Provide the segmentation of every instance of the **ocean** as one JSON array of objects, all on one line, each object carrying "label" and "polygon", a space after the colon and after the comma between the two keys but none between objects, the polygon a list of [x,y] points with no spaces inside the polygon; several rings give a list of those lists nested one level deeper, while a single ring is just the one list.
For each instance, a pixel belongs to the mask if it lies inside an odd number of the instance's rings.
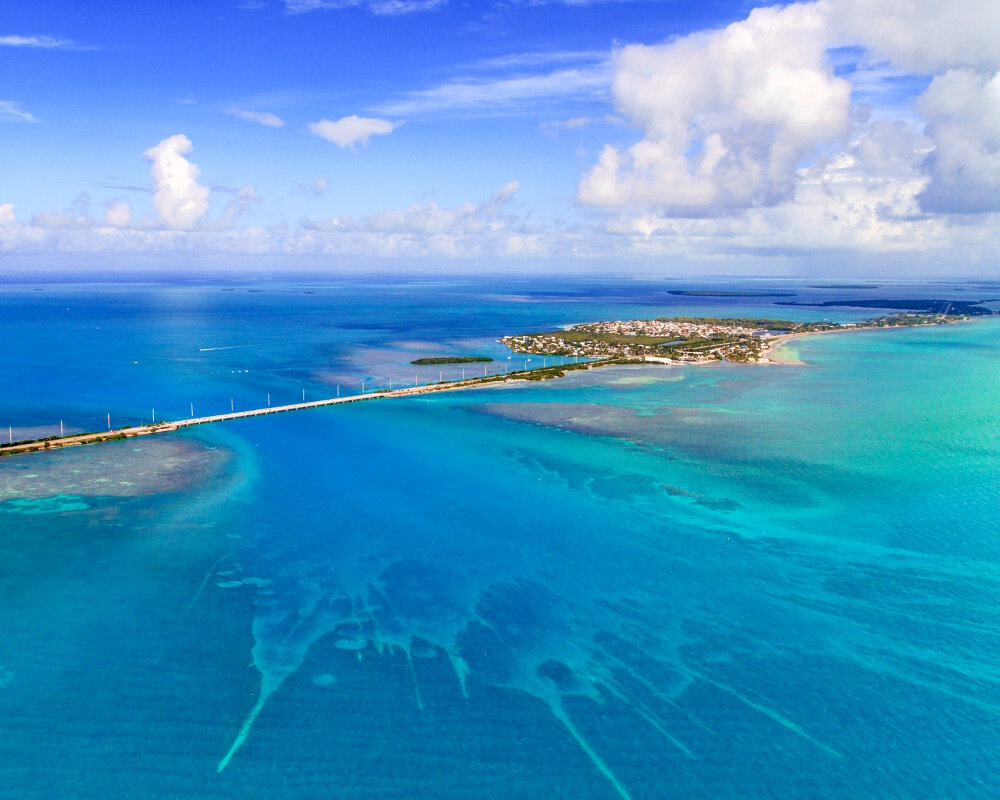
[{"label": "ocean", "polygon": [[[796,339],[785,347],[802,365],[621,366],[570,374],[561,379],[375,401],[223,423],[154,437],[0,459],[0,797],[273,798],[994,798],[1000,774],[1000,317],[925,328],[849,332]],[[247,277],[229,275],[186,281],[148,278],[19,280],[0,284],[0,430],[14,440],[167,419],[311,399],[458,377],[463,366],[414,367],[411,360],[438,355],[489,355],[488,370],[543,365],[506,351],[497,337],[585,321],[683,314],[853,321],[873,315],[872,309],[799,305],[846,298],[981,300],[997,309],[1000,284],[887,282],[846,288],[807,280],[612,280],[563,278]]]}]

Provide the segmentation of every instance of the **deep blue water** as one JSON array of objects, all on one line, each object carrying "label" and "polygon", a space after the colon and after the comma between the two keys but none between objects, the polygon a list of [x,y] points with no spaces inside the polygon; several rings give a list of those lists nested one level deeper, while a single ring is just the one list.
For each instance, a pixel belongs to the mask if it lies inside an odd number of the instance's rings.
[{"label": "deep blue water", "polygon": [[[617,367],[549,382],[374,402],[248,420],[158,437],[0,460],[0,797],[620,797],[887,798],[994,797],[1000,767],[1000,481],[1000,324],[992,319],[960,325],[815,337],[793,343],[805,366]],[[507,361],[497,336],[587,320],[677,314],[722,314],[857,320],[869,312],[771,305],[782,298],[684,297],[667,293],[709,283],[486,279],[353,281],[315,279],[187,284],[10,284],[0,289],[0,333],[4,354],[0,422],[17,436],[127,422],[217,411],[331,395],[394,382],[436,380],[441,369],[409,366],[419,355],[482,353]],[[989,286],[890,284],[865,293],[888,297],[991,297]],[[860,290],[811,289],[805,282],[711,283],[726,290],[791,291],[804,300],[865,296]]]}]

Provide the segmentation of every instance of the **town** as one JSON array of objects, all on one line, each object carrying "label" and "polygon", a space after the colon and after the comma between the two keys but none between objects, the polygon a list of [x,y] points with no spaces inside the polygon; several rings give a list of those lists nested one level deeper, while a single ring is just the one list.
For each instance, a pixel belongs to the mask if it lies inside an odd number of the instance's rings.
[{"label": "town", "polygon": [[780,340],[791,335],[876,327],[906,327],[952,321],[956,317],[921,313],[898,313],[868,321],[855,323],[803,322],[763,318],[710,318],[676,317],[639,320],[591,322],[573,325],[558,331],[507,336],[499,341],[517,353],[634,361],[700,363],[720,360],[755,363],[768,361],[771,348]]}]

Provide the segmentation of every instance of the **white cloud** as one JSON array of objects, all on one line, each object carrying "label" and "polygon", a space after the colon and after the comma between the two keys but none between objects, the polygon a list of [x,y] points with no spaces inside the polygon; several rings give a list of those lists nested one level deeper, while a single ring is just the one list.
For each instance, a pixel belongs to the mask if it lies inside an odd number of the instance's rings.
[{"label": "white cloud", "polygon": [[475,234],[499,230],[509,223],[503,216],[504,207],[519,189],[518,181],[511,181],[505,185],[488,200],[477,205],[467,202],[454,209],[442,209],[434,203],[418,204],[404,210],[388,210],[365,218],[366,228],[371,231],[396,233],[401,232],[432,234]]},{"label": "white cloud", "polygon": [[71,253],[140,253],[159,254],[198,251],[209,252],[216,246],[242,236],[235,227],[237,220],[261,200],[254,185],[230,191],[231,196],[227,206],[215,220],[201,221],[208,211],[209,188],[198,184],[199,169],[184,157],[192,148],[191,142],[182,134],[167,138],[145,152],[144,157],[151,162],[154,187],[153,203],[158,217],[158,225],[148,215],[135,219],[131,204],[120,198],[105,200],[103,217],[97,219],[91,212],[91,197],[88,191],[81,192],[63,211],[45,211],[33,215],[28,225],[17,222],[12,203],[0,205],[0,251]]},{"label": "white cloud", "polygon": [[[179,255],[224,257],[261,256],[279,257],[287,265],[289,257],[327,259],[331,256],[370,258],[434,258],[445,259],[508,258],[521,259],[544,255],[549,242],[538,229],[532,229],[508,207],[520,185],[512,180],[481,203],[466,202],[454,207],[442,207],[435,203],[418,203],[404,209],[389,209],[362,217],[344,216],[323,220],[303,220],[299,226],[276,225],[252,227],[225,227],[227,214],[216,224],[204,224],[193,230],[167,230],[135,225],[125,228],[90,221],[88,225],[43,228],[38,224],[18,225],[10,205],[0,206],[0,252],[18,252],[35,256],[68,254],[139,255],[146,257],[175,257]],[[245,211],[255,201],[256,191],[248,186],[233,197],[229,208]],[[85,198],[74,202],[81,208]]]},{"label": "white cloud", "polygon": [[867,125],[849,149],[863,175],[905,181],[918,177],[919,164],[925,157],[931,146],[930,141],[920,135],[914,124],[899,120],[880,120]]},{"label": "white cloud", "polygon": [[928,121],[926,133],[936,146],[924,163],[931,180],[919,197],[921,207],[924,211],[938,213],[976,213],[1000,211],[1000,72],[988,77],[968,70],[953,70],[935,78],[918,103],[918,108]]},{"label": "white cloud", "polygon": [[897,68],[936,76],[916,104],[916,111],[927,121],[926,132],[934,148],[920,166],[929,180],[918,198],[921,211],[934,214],[962,214],[1000,211],[1000,46],[1000,3],[960,0],[945,4],[932,0],[885,0],[876,4],[862,0],[829,0],[831,35],[863,44],[874,57],[887,59]]},{"label": "white cloud", "polygon": [[490,79],[478,78],[454,80],[433,88],[414,92],[379,106],[379,112],[391,115],[411,115],[436,113],[444,111],[488,111],[509,110],[532,101],[584,96],[595,98],[604,97],[611,74],[608,65],[603,64],[561,69],[542,74],[507,76]]},{"label": "white cloud", "polygon": [[296,14],[320,10],[338,10],[356,7],[365,7],[373,14],[383,16],[391,16],[430,11],[444,4],[446,0],[284,0],[286,10],[290,13]]},{"label": "white cloud", "polygon": [[153,202],[160,222],[164,227],[174,229],[192,229],[208,210],[209,187],[198,184],[199,168],[183,156],[193,149],[191,141],[181,133],[164,139],[154,147],[145,151],[144,157],[152,163],[151,173],[154,185],[154,195]]},{"label": "white cloud", "polygon": [[[944,5],[930,0],[822,0],[756,10],[743,22],[656,45],[622,47],[610,63],[592,53],[520,54],[466,65],[449,80],[369,111],[374,116],[312,122],[309,130],[347,149],[392,132],[404,116],[445,112],[518,113],[536,107],[564,120],[542,130],[628,122],[640,133],[600,129],[615,137],[579,182],[578,197],[590,205],[568,221],[514,210],[515,181],[484,201],[444,205],[425,201],[372,213],[253,226],[242,221],[259,200],[253,186],[231,193],[226,208],[209,220],[209,187],[200,185],[186,136],[171,137],[150,150],[159,227],[121,200],[108,201],[94,220],[85,194],[64,211],[39,214],[19,224],[12,204],[0,205],[0,252],[189,255],[304,257],[328,263],[329,257],[466,259],[547,258],[551,264],[604,260],[609,264],[728,262],[735,269],[807,263],[831,253],[829,264],[878,264],[881,256],[909,264],[996,268],[1000,222],[1000,166],[1000,57],[997,3]],[[354,5],[389,14],[430,3],[290,1],[300,11]],[[0,101],[0,118],[35,120],[14,101]],[[607,117],[593,106],[610,92],[620,115]],[[297,190],[319,196],[331,185],[321,177]],[[284,107],[271,95],[245,101],[252,108]],[[261,124],[266,114],[232,107],[228,112]]]},{"label": "white cloud", "polygon": [[110,201],[106,206],[105,217],[105,223],[110,226],[121,229],[128,228],[131,222],[132,216],[132,210],[130,204],[121,200]]},{"label": "white cloud", "polygon": [[445,4],[446,0],[377,0],[368,4],[371,11],[377,15],[391,16],[430,11]]},{"label": "white cloud", "polygon": [[698,33],[657,46],[628,45],[616,54],[613,92],[617,109],[644,130],[644,138],[624,152],[606,145],[598,164],[580,181],[578,201],[600,206],[655,205],[675,215],[708,215],[784,202],[793,197],[796,169],[802,160],[816,156],[823,146],[845,138],[849,130],[849,83],[834,76],[824,57],[827,34],[823,6],[816,3],[754,10],[747,19],[719,31]]},{"label": "white cloud", "polygon": [[649,0],[504,0],[505,5],[518,6],[537,7],[551,5],[560,5],[578,7],[587,7],[597,5],[612,3],[618,3],[622,4],[634,2],[646,2]]},{"label": "white cloud", "polygon": [[501,257],[523,257],[540,254],[546,243],[538,231],[528,229],[526,223],[508,211],[507,206],[520,187],[518,181],[511,181],[481,203],[466,202],[454,207],[441,207],[435,202],[417,203],[403,209],[388,209],[361,217],[344,214],[332,219],[317,220],[306,218],[301,221],[301,233],[295,237],[299,247],[326,253],[353,254],[386,257],[420,257],[437,256],[446,258]]},{"label": "white cloud", "polygon": [[50,36],[35,36],[5,35],[0,37],[0,46],[33,48],[48,49],[89,49],[76,44],[72,40],[60,39]]},{"label": "white cloud", "polygon": [[952,0],[946,3],[936,0],[829,0],[829,11],[832,33],[854,43],[863,43],[880,57],[889,59],[898,66],[923,73],[934,73],[955,67],[997,70],[1000,66],[1000,4],[992,0]]},{"label": "white cloud", "polygon": [[[777,208],[794,217],[793,206],[822,228],[816,239],[831,231],[855,231],[859,245],[894,241],[903,215],[977,214],[1000,211],[1000,21],[1000,4],[965,0],[946,6],[934,0],[824,0],[754,10],[747,19],[721,30],[698,33],[656,46],[626,46],[616,54],[613,93],[618,111],[643,130],[643,139],[625,150],[608,145],[578,186],[578,201],[594,206],[647,208],[639,218],[708,217],[751,213],[753,209]],[[831,47],[838,47],[838,58],[861,59],[844,70],[861,99],[851,107],[849,81],[835,76],[827,58]],[[818,215],[817,185],[838,201]],[[807,166],[814,161],[827,171],[819,185]],[[935,75],[924,93],[913,103],[928,79],[912,72]],[[831,168],[849,163],[851,170]]]},{"label": "white cloud", "polygon": [[322,176],[307,184],[299,184],[295,191],[296,194],[304,194],[319,197],[326,193],[330,186],[326,178]]},{"label": "white cloud", "polygon": [[225,229],[233,226],[238,218],[251,210],[253,206],[261,202],[255,186],[248,185],[237,191],[233,192],[228,203],[219,220],[214,223],[213,227]]},{"label": "white cloud", "polygon": [[540,51],[517,52],[472,62],[468,66],[469,70],[482,71],[496,71],[535,68],[546,66],[571,64],[602,63],[607,62],[607,50],[544,50]]},{"label": "white cloud", "polygon": [[797,202],[715,218],[670,218],[649,210],[639,213],[622,213],[606,221],[586,218],[570,225],[513,212],[508,203],[516,185],[509,185],[484,202],[445,207],[426,202],[361,217],[345,216],[323,220],[303,220],[302,224],[223,228],[205,224],[192,231],[168,230],[135,224],[125,229],[96,224],[85,228],[44,228],[16,223],[11,209],[0,206],[0,252],[26,255],[37,265],[46,257],[65,267],[69,255],[131,258],[140,256],[143,263],[175,263],[179,256],[196,266],[207,255],[247,267],[249,257],[261,257],[270,265],[328,265],[332,256],[345,266],[388,258],[396,268],[411,260],[433,259],[434,269],[445,268],[446,262],[477,261],[514,269],[544,261],[547,268],[643,270],[655,264],[697,271],[699,263],[732,271],[791,270],[819,263],[859,274],[872,265],[878,274],[913,275],[915,270],[942,272],[958,262],[966,273],[995,271],[1000,215],[987,215],[976,225],[950,225],[946,219],[918,214],[915,196],[925,181],[918,177],[908,182],[891,180],[891,169],[871,175],[851,156],[841,156],[802,170]]},{"label": "white cloud", "polygon": [[285,123],[281,118],[270,112],[261,112],[246,110],[235,107],[230,107],[226,109],[226,113],[241,119],[269,127],[283,127]]},{"label": "white cloud", "polygon": [[325,119],[309,124],[309,128],[311,132],[343,148],[353,148],[358,144],[366,146],[370,137],[377,135],[388,135],[401,124],[382,119],[359,117],[354,114],[335,121]]},{"label": "white cloud", "polygon": [[32,219],[32,226],[54,230],[62,230],[85,229],[91,227],[94,221],[90,212],[90,196],[88,192],[84,191],[75,198],[66,210],[55,212],[44,212],[34,215]]},{"label": "white cloud", "polygon": [[34,123],[40,121],[30,113],[24,110],[17,101],[0,100],[0,121],[6,120],[10,121]]}]

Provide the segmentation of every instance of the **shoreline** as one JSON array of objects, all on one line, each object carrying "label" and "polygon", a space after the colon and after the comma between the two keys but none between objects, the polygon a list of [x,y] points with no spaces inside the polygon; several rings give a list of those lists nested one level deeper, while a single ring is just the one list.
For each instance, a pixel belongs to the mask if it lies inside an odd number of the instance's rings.
[{"label": "shoreline", "polygon": [[[532,370],[411,387],[277,406],[127,427],[98,432],[79,433],[0,445],[0,458],[35,452],[43,452],[69,447],[89,445],[172,432],[194,426],[358,402],[429,394],[435,392],[460,390],[485,386],[524,382],[538,382],[558,377],[566,373],[554,374],[559,366]],[[609,365],[612,361],[580,362],[569,371],[588,370]],[[542,373],[547,369],[553,372],[529,378],[530,373]]]},{"label": "shoreline", "polygon": [[[689,361],[658,362],[641,359],[608,359],[527,370],[511,373],[424,385],[292,404],[128,427],[99,432],[69,434],[61,437],[55,436],[39,440],[0,445],[0,458],[28,453],[88,445],[171,432],[193,426],[364,401],[423,395],[435,392],[461,390],[486,386],[525,382],[540,382],[564,377],[568,372],[597,369],[619,365],[649,365],[659,363],[663,366],[701,366],[720,363],[741,363],[708,358]],[[767,341],[760,359],[745,363],[752,365],[807,366],[805,361],[775,357],[775,350],[791,340],[805,337],[870,330],[897,330],[904,326],[859,325],[846,328],[798,332],[779,335]],[[929,327],[953,323],[942,321],[913,327]]]},{"label": "shoreline", "polygon": [[849,327],[843,327],[824,330],[808,331],[783,334],[768,340],[762,355],[762,359],[755,363],[793,366],[808,366],[808,363],[797,359],[786,359],[773,357],[774,350],[791,340],[800,338],[833,334],[839,334],[863,331],[896,330],[943,326],[972,321],[968,319],[943,319],[936,322],[906,326],[890,326],[870,324],[860,324]]}]

